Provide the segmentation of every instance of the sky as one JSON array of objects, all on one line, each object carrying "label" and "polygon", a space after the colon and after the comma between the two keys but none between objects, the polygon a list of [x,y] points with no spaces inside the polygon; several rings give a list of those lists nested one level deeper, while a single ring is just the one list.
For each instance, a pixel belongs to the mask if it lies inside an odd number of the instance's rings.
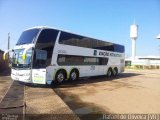
[{"label": "sky", "polygon": [[120,44],[125,45],[125,50],[126,56],[131,56],[131,40],[129,36],[130,30],[130,26],[135,20],[139,27],[138,32],[138,38],[136,43],[137,47],[137,56],[156,55],[160,55],[160,40],[156,39],[156,37],[160,32],[160,0],[0,0],[0,49],[5,50],[7,49],[7,36],[10,32],[11,42],[10,48],[13,48],[21,34],[25,29],[36,26],[46,26],[58,28],[76,33],[94,38],[97,38],[103,40]]}]

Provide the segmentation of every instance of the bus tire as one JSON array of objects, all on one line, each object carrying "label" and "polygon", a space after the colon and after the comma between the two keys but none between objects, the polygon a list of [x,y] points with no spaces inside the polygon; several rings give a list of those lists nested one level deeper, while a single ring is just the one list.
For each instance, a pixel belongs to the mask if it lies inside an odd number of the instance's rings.
[{"label": "bus tire", "polygon": [[113,70],[113,76],[116,77],[118,73],[118,70],[116,66]]},{"label": "bus tire", "polygon": [[79,79],[79,73],[77,69],[73,69],[70,73],[70,79],[71,81],[75,81],[75,80]]},{"label": "bus tire", "polygon": [[112,68],[109,68],[107,72],[107,77],[112,77]]},{"label": "bus tire", "polygon": [[59,70],[56,74],[55,78],[56,84],[61,84],[66,78],[66,74],[64,70]]}]

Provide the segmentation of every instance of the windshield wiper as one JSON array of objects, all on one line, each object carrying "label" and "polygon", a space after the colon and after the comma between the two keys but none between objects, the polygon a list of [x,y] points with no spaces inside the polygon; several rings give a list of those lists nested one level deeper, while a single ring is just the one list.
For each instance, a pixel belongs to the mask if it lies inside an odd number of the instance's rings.
[{"label": "windshield wiper", "polygon": [[18,43],[15,45],[22,45],[27,43]]}]

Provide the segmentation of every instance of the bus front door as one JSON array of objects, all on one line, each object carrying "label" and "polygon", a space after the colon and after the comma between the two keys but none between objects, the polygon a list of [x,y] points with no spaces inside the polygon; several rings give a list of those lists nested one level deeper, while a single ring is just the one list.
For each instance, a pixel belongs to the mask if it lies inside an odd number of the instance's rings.
[{"label": "bus front door", "polygon": [[46,84],[46,69],[32,69],[32,82],[38,84]]},{"label": "bus front door", "polygon": [[43,50],[36,50],[35,52],[33,65],[33,69],[31,70],[32,72],[32,82],[38,84],[46,84],[46,65],[47,55],[47,51]]}]

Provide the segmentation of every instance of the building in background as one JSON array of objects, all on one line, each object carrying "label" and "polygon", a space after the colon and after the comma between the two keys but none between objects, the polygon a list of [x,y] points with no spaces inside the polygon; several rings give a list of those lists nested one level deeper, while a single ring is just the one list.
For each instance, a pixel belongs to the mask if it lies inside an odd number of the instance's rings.
[{"label": "building in background", "polygon": [[0,50],[0,75],[9,75],[10,74],[10,70],[8,61],[4,61],[3,59],[3,55],[4,51]]},{"label": "building in background", "polygon": [[158,56],[136,56],[134,61],[133,59],[132,61],[132,58],[126,58],[125,61],[125,66],[129,66],[137,68],[148,68],[148,69],[152,68],[156,69],[160,69],[160,57]]},{"label": "building in background", "polygon": [[[133,23],[130,27],[130,37],[132,41],[132,56],[130,57],[125,58],[125,66],[133,67],[134,69],[134,67],[143,68],[156,68],[160,69],[160,56],[151,56],[153,55],[145,56],[136,56],[136,41],[138,37],[138,25],[134,23],[134,25]],[[155,38],[160,39],[160,34]]]}]

